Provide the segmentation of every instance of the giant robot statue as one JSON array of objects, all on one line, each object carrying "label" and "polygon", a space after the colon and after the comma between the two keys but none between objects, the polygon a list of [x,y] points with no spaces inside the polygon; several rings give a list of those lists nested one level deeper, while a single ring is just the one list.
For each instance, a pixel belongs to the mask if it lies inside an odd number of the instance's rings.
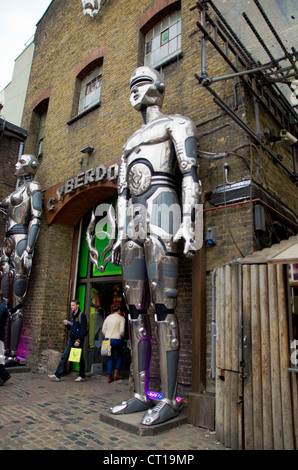
[{"label": "giant robot statue", "polygon": [[37,159],[31,155],[22,155],[19,159],[15,166],[15,174],[18,178],[18,180],[15,191],[4,199],[0,204],[1,211],[5,213],[7,217],[5,236],[3,247],[0,251],[0,281],[4,299],[9,308],[10,316],[10,341],[9,360],[16,361],[17,352],[22,326],[23,316],[22,307],[27,291],[28,279],[30,274],[35,243],[39,234],[40,226],[40,220],[42,212],[42,196],[39,182],[33,181],[33,177],[37,171],[38,163]]},{"label": "giant robot statue", "polygon": [[[175,311],[177,297],[178,257],[176,242],[181,238],[185,239],[184,252],[187,256],[193,255],[197,246],[195,240],[195,209],[199,203],[200,191],[200,182],[197,177],[197,139],[195,125],[190,119],[181,115],[164,115],[161,111],[165,89],[163,79],[157,71],[143,65],[133,72],[130,83],[130,102],[134,108],[142,113],[144,124],[128,140],[124,146],[119,170],[117,212],[118,240],[114,245],[112,253],[112,262],[122,265],[123,285],[126,301],[129,308],[129,317],[135,390],[131,398],[110,409],[113,414],[119,414],[146,411],[141,422],[148,426],[166,421],[178,415],[179,411],[176,399],[179,346],[179,327]],[[151,410],[148,396],[149,374],[151,350],[151,336],[149,319],[147,314],[150,298],[155,311],[159,344],[161,380],[163,399]],[[174,171],[176,161],[182,174],[182,215],[176,192],[176,182],[174,178]]]}]

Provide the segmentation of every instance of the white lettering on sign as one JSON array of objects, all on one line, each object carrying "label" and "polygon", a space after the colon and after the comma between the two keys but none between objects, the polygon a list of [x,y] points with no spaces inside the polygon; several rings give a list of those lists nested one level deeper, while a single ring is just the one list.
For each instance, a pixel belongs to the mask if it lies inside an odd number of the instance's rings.
[{"label": "white lettering on sign", "polygon": [[51,197],[48,201],[46,205],[48,210],[52,212],[56,210],[55,204],[59,201],[63,201],[65,194],[74,194],[77,190],[93,183],[97,183],[106,179],[110,181],[116,180],[118,178],[119,166],[118,164],[113,164],[107,168],[105,165],[101,165],[94,168],[88,169],[84,172],[80,172],[72,178],[68,179],[63,186],[60,186],[56,191],[57,197]]}]

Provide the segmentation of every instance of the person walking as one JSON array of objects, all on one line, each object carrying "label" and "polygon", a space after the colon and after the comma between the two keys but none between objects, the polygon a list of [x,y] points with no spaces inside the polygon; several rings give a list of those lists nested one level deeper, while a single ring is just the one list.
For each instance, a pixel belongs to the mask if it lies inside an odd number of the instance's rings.
[{"label": "person walking", "polygon": [[64,324],[70,331],[69,339],[62,354],[61,359],[56,370],[54,374],[47,376],[52,380],[59,382],[64,371],[65,365],[67,361],[72,347],[78,347],[82,349],[82,352],[79,367],[79,376],[75,380],[75,382],[81,382],[85,380],[85,364],[83,354],[84,339],[86,334],[87,328],[87,319],[85,313],[80,311],[79,305],[79,301],[76,299],[71,301],[70,306],[72,311],[71,316],[73,321],[64,320]]},{"label": "person walking", "polygon": [[7,371],[5,368],[5,348],[4,344],[5,338],[5,329],[9,313],[8,310],[6,303],[3,300],[3,294],[1,290],[0,293],[0,386],[3,386],[4,384],[11,376]]},{"label": "person walking", "polygon": [[[112,305],[112,312],[105,320],[102,327],[102,332],[106,339],[110,339],[111,349],[111,356],[108,357],[107,362],[107,382],[109,383],[116,379],[124,379],[119,373],[123,360],[123,339],[125,332],[125,320],[121,313],[120,305]],[[116,361],[114,375],[114,377],[112,373],[115,357],[116,355]]]}]

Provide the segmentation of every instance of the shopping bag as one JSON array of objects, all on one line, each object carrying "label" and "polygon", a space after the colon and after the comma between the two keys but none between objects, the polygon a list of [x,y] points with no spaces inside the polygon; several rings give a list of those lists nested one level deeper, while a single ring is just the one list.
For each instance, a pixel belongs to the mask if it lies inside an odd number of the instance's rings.
[{"label": "shopping bag", "polygon": [[4,342],[2,341],[0,341],[0,363],[1,365],[5,365],[5,349]]},{"label": "shopping bag", "polygon": [[80,362],[80,361],[82,350],[81,348],[73,347],[72,347],[70,351],[69,358],[67,359],[71,362]]},{"label": "shopping bag", "polygon": [[109,338],[108,340],[103,340],[101,346],[101,355],[104,356],[111,356],[111,346]]}]

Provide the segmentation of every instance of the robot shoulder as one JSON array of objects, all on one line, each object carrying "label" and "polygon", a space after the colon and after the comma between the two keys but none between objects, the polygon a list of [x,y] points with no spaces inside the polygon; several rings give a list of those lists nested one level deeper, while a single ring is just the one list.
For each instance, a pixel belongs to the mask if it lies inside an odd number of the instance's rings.
[{"label": "robot shoulder", "polygon": [[29,194],[32,194],[37,191],[41,191],[41,187],[40,183],[36,181],[31,181],[33,182],[30,182],[27,188]]},{"label": "robot shoulder", "polygon": [[197,138],[197,129],[193,121],[188,117],[184,116],[180,114],[177,114],[169,116],[169,125],[173,133],[178,132],[179,132],[180,135],[183,134],[187,137],[193,137]]}]

